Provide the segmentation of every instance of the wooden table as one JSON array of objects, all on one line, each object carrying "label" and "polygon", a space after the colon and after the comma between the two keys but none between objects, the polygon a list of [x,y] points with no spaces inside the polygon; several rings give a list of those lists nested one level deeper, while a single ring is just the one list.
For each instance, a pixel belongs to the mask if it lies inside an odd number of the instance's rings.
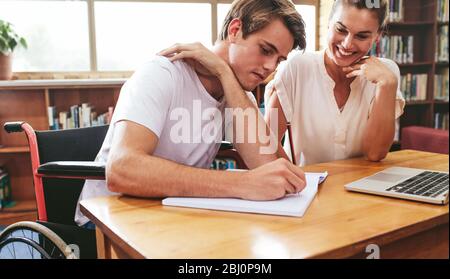
[{"label": "wooden table", "polygon": [[449,156],[445,155],[406,150],[388,154],[386,159],[378,163],[369,162],[361,158],[319,164],[305,167],[305,171],[314,172],[329,171],[329,177],[319,188],[318,194],[303,218],[263,215],[161,206],[161,199],[141,199],[122,196],[105,197],[82,201],[81,210],[96,224],[98,254],[100,258],[301,258],[366,258],[369,254],[365,251],[369,244],[375,244],[380,248],[380,258],[449,258],[449,205],[442,206],[351,192],[347,192],[343,185],[391,166],[401,166],[445,171],[449,171]]}]

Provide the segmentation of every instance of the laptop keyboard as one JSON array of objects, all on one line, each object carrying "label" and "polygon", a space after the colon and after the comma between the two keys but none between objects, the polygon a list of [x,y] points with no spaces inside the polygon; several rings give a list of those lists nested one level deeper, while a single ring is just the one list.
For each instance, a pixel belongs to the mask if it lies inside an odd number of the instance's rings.
[{"label": "laptop keyboard", "polygon": [[427,197],[436,197],[445,192],[449,190],[449,174],[436,172],[425,171],[398,184],[386,190],[387,191],[393,191],[398,193],[402,193],[415,195]]}]

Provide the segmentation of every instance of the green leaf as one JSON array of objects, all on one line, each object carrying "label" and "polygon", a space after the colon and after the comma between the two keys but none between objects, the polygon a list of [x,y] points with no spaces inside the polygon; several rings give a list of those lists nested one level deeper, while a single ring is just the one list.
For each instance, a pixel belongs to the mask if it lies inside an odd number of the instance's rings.
[{"label": "green leaf", "polygon": [[25,48],[27,48],[27,44],[24,38],[19,36],[14,30],[14,26],[8,22],[4,21],[5,20],[0,20],[0,50],[2,53],[9,52],[13,52],[14,50],[19,44]]},{"label": "green leaf", "polygon": [[9,47],[12,51],[16,48],[17,44],[17,43],[16,39],[11,39],[9,42]]},{"label": "green leaf", "polygon": [[9,51],[9,48],[8,43],[4,38],[0,37],[0,52],[5,53]]},{"label": "green leaf", "polygon": [[26,50],[28,47],[28,45],[26,41],[22,36],[19,41],[23,48],[24,47]]}]

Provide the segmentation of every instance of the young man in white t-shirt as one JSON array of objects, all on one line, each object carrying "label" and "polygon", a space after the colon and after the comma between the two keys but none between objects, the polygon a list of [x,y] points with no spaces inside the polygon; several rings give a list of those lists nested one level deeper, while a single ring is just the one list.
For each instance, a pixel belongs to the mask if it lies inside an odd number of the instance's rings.
[{"label": "young man in white t-shirt", "polygon": [[[188,196],[193,197],[229,197],[253,200],[273,200],[302,190],[305,186],[305,177],[301,169],[280,157],[275,147],[269,153],[271,141],[265,142],[258,137],[253,141],[248,138],[241,141],[235,141],[234,145],[249,168],[249,172],[221,172],[208,169],[217,153],[223,136],[224,110],[228,108],[244,110],[260,121],[247,120],[240,124],[236,116],[231,123],[234,128],[234,139],[240,134],[270,131],[252,100],[246,94],[266,79],[293,48],[305,49],[304,23],[290,0],[237,0],[233,4],[225,20],[220,37],[211,51],[199,44],[176,45],[161,52],[160,56],[142,66],[123,86],[109,130],[96,160],[106,162],[106,181],[87,181],[79,200],[116,193],[120,193],[142,197]],[[81,226],[89,221],[77,208],[75,220]]]}]

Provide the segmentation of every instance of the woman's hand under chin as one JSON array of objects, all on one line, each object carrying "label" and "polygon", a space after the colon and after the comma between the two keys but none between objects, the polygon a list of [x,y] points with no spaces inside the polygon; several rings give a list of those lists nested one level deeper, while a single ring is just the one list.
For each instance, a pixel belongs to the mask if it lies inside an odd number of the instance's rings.
[{"label": "woman's hand under chin", "polygon": [[365,56],[352,65],[347,67],[344,67],[343,70],[346,74],[346,78],[351,78],[359,76],[363,77],[372,82],[378,85],[388,85],[397,86],[398,81],[394,73],[385,65],[377,58],[372,56]]}]

